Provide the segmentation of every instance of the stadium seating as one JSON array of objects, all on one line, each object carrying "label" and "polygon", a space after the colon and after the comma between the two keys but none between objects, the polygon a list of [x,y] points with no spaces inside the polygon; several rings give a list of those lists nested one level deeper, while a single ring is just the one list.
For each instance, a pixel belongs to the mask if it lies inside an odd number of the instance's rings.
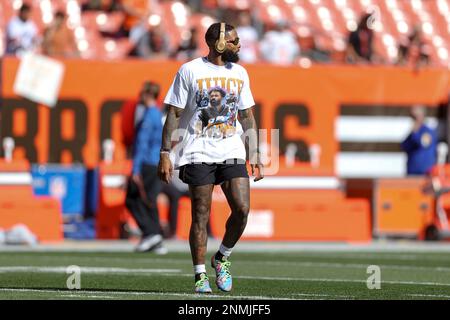
[{"label": "stadium seating", "polygon": [[[377,22],[373,25],[376,32],[375,50],[387,62],[394,62],[397,56],[398,42],[409,33],[414,25],[421,25],[429,48],[431,59],[438,64],[447,66],[449,62],[450,24],[450,0],[427,1],[421,0],[402,1],[398,0],[244,0],[228,0],[219,2],[222,7],[238,10],[246,10],[253,6],[257,18],[269,27],[280,19],[288,19],[291,29],[298,35],[300,43],[303,37],[313,34],[319,46],[332,52],[332,57],[345,50],[345,44],[349,30],[355,29],[359,16],[366,10],[376,11]],[[70,23],[77,34],[77,40],[84,59],[124,59],[130,46],[114,39],[102,39],[100,32],[112,33],[118,29],[124,18],[122,13],[81,12],[82,0],[31,0],[34,9],[33,18],[41,31],[51,21],[53,11],[63,10],[68,14]],[[161,23],[168,33],[172,47],[177,46],[191,27],[196,26],[202,31],[215,19],[211,16],[195,13],[185,4],[179,1],[161,1],[156,3],[149,18],[149,25]],[[22,1],[3,1],[0,5],[0,29],[3,29]],[[109,53],[119,47],[119,53]],[[83,27],[85,31],[76,31],[78,27]],[[201,40],[202,52],[206,49]],[[207,5],[214,5],[215,1]]]},{"label": "stadium seating", "polygon": [[125,17],[122,12],[117,12],[107,13],[100,11],[86,11],[81,17],[81,24],[86,28],[100,31],[101,32],[108,33],[112,34],[118,32],[123,22]]}]

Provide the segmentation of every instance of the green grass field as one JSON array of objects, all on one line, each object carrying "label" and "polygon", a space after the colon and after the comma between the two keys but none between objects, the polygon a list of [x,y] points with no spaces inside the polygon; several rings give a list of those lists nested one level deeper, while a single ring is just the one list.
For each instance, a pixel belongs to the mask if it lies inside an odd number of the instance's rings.
[{"label": "green grass field", "polygon": [[[232,270],[234,285],[232,293],[222,293],[214,285],[214,270],[207,266],[214,294],[198,296],[193,293],[193,279],[191,262],[189,252],[174,252],[163,256],[125,252],[9,252],[0,252],[0,299],[193,299],[394,299],[450,299],[450,252],[427,252],[419,251],[397,252],[347,251],[299,250],[295,252],[235,252],[232,257]],[[66,268],[71,265],[81,266],[81,290],[68,290],[66,283],[69,276],[66,272]],[[368,289],[367,280],[370,275],[366,272],[369,265],[379,265],[381,272],[381,289]]]}]

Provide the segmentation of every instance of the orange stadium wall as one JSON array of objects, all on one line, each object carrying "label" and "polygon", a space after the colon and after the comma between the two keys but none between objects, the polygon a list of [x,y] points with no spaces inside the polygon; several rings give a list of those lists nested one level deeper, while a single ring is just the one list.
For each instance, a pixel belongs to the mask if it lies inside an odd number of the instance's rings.
[{"label": "orange stadium wall", "polygon": [[[421,104],[434,109],[439,105],[447,101],[450,88],[450,73],[444,69],[428,69],[417,72],[404,68],[382,67],[327,66],[323,65],[309,68],[291,67],[278,67],[260,64],[247,66],[251,81],[251,88],[256,102],[255,115],[260,128],[267,129],[279,129],[281,155],[289,143],[293,143],[298,147],[297,161],[293,167],[285,167],[282,154],[277,176],[336,176],[335,158],[342,147],[336,137],[336,122],[340,115],[350,112],[362,113],[379,108],[397,110]],[[123,61],[117,62],[74,60],[63,61],[66,69],[57,105],[53,109],[14,95],[13,87],[19,61],[13,58],[5,58],[2,62],[2,93],[0,139],[7,136],[13,137],[15,141],[14,160],[26,159],[32,163],[83,163],[91,169],[101,165],[102,154],[101,145],[104,139],[113,139],[116,143],[114,158],[116,164],[126,163],[126,151],[121,142],[121,121],[120,108],[124,101],[135,98],[143,81],[152,80],[160,83],[162,91],[161,101],[181,63],[164,61]],[[332,190],[333,202],[324,190],[313,190],[309,193],[286,190],[267,190],[256,190],[252,194],[252,207],[255,221],[263,219],[267,228],[264,235],[254,230],[243,237],[249,239],[354,241],[370,241],[372,234],[371,209],[367,199],[348,199],[341,190]],[[98,238],[118,238],[118,225],[128,218],[122,203],[118,205],[104,202],[109,205],[114,205],[114,219],[108,206],[101,207],[97,215]],[[217,197],[212,209],[212,227],[216,236],[221,236],[229,210],[224,201]],[[179,217],[179,237],[186,239],[190,220],[190,208],[182,201]],[[317,143],[321,148],[320,164],[316,167],[312,166],[309,157],[309,147]],[[104,199],[115,198],[123,189],[115,190],[114,194],[105,189]],[[267,196],[278,194],[276,199]],[[0,159],[3,151],[0,147]]]},{"label": "orange stadium wall", "polygon": [[[299,162],[290,170],[285,170],[281,174],[310,175],[308,174],[333,175],[335,155],[339,147],[335,137],[335,123],[342,105],[354,104],[365,107],[388,106],[410,106],[418,103],[434,107],[446,99],[450,90],[449,72],[444,69],[430,69],[415,73],[408,69],[385,67],[317,66],[306,69],[297,67],[277,67],[266,65],[247,66],[251,81],[251,87],[257,104],[255,112],[260,128],[280,130],[280,146],[282,153],[288,143],[295,143],[298,148]],[[63,61],[66,69],[57,106],[50,108],[16,96],[12,91],[19,60],[12,58],[4,58],[2,72],[2,122],[0,130],[0,137],[11,136],[16,140],[15,159],[27,159],[33,163],[65,163],[80,162],[91,168],[97,166],[102,156],[101,141],[111,137],[116,143],[115,160],[120,161],[126,158],[125,149],[121,143],[120,116],[120,105],[127,99],[135,98],[142,82],[147,79],[160,82],[162,90],[161,101],[181,63],[162,61],[132,61],[110,62],[71,60]],[[321,159],[319,168],[312,168],[309,163],[308,147],[316,143],[321,146]],[[0,147],[0,158],[3,151]]]}]

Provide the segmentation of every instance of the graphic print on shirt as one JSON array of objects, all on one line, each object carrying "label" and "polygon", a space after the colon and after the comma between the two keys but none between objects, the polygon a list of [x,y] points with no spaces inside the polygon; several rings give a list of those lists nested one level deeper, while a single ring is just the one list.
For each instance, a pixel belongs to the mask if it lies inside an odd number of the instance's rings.
[{"label": "graphic print on shirt", "polygon": [[[218,78],[223,86],[210,86],[210,78],[197,80],[198,88],[195,95],[196,109],[194,127],[196,138],[201,137],[206,137],[216,139],[222,139],[230,137],[236,133],[237,111],[240,91],[243,83],[242,80],[236,79]],[[232,82],[236,86],[231,86]]]}]

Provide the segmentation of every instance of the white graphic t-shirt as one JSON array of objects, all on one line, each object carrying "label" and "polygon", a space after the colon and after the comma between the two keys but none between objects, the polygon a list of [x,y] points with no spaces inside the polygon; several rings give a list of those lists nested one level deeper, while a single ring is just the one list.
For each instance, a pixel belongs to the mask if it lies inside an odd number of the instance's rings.
[{"label": "white graphic t-shirt", "polygon": [[246,156],[245,148],[241,139],[242,127],[237,118],[238,110],[243,110],[251,107],[255,104],[250,89],[248,73],[242,66],[234,63],[229,63],[223,66],[218,66],[209,62],[206,58],[197,58],[183,65],[179,70],[165,98],[164,103],[184,109],[176,135],[173,139],[180,141],[173,150],[176,168],[191,163],[216,163],[235,158],[245,160]]}]

